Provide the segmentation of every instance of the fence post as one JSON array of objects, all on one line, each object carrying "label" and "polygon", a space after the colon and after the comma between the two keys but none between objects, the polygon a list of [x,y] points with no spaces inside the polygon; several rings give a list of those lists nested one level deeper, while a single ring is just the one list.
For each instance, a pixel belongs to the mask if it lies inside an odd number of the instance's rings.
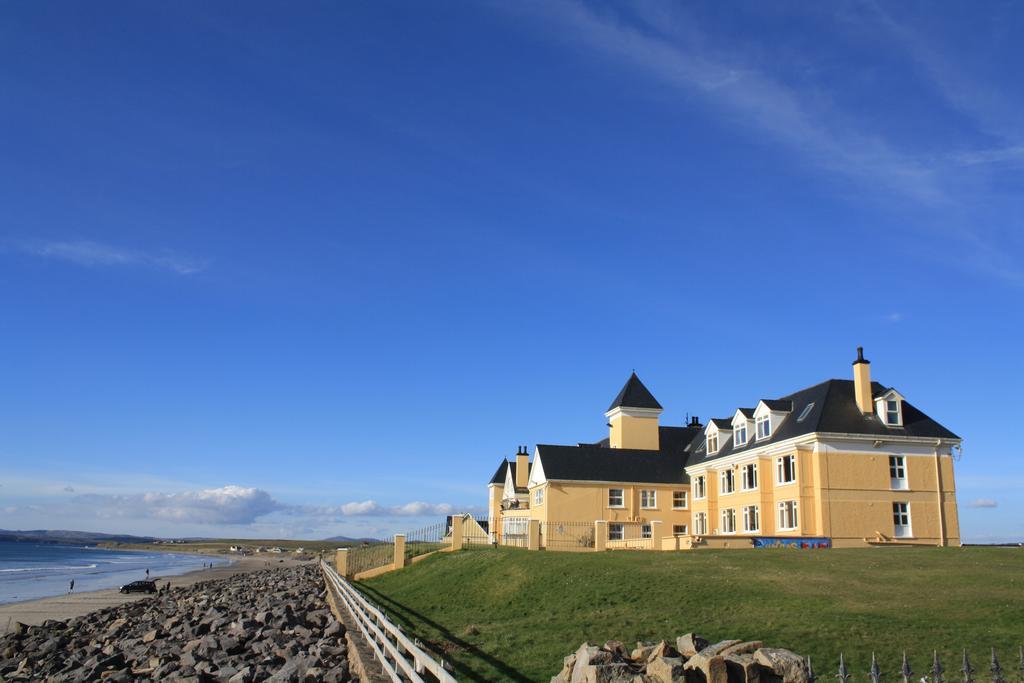
[{"label": "fence post", "polygon": [[450,550],[461,550],[464,546],[464,519],[462,515],[452,515],[451,542]]},{"label": "fence post", "polygon": [[349,548],[338,548],[335,553],[335,567],[338,574],[344,578],[348,578],[348,558]]},{"label": "fence post", "polygon": [[538,520],[530,519],[528,523],[528,550],[540,550],[540,521]]},{"label": "fence post", "polygon": [[595,520],[594,525],[595,526],[594,547],[595,551],[605,551],[608,534],[607,533],[607,522],[604,520]]},{"label": "fence post", "polygon": [[651,530],[652,550],[662,550],[662,528],[663,522],[661,521],[653,520],[650,522]]},{"label": "fence post", "polygon": [[393,568],[397,570],[405,567],[405,554],[406,534],[396,534],[394,538],[394,553]]}]

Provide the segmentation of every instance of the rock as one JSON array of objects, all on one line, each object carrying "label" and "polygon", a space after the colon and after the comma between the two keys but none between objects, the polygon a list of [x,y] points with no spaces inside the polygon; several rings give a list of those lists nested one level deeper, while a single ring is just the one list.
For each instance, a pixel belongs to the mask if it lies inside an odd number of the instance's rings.
[{"label": "rock", "polygon": [[729,681],[732,683],[760,683],[761,677],[760,678],[761,667],[755,661],[754,654],[729,654],[724,656],[726,664]]},{"label": "rock", "polygon": [[630,655],[631,659],[639,661],[646,661],[657,645],[655,642],[642,642],[638,641],[635,649],[633,649]]},{"label": "rock", "polygon": [[740,644],[743,641],[737,640],[724,640],[707,646],[697,653],[707,656],[721,655],[732,646]]},{"label": "rock", "polygon": [[612,653],[605,651],[598,647],[585,642],[580,647],[575,654],[575,661],[572,675],[570,679],[570,683],[581,683],[587,679],[588,671],[588,667],[594,665],[607,664],[612,662],[613,657]]},{"label": "rock", "polygon": [[648,662],[656,658],[661,657],[673,658],[679,656],[678,650],[663,640],[658,643],[646,658]]},{"label": "rock", "polygon": [[651,659],[647,662],[646,673],[648,677],[659,683],[678,683],[685,680],[684,673],[684,660],[680,657],[673,657],[659,656]]},{"label": "rock", "polygon": [[719,652],[722,656],[728,656],[734,654],[751,654],[762,647],[764,644],[760,641],[745,641],[726,647]]},{"label": "rock", "polygon": [[755,662],[765,668],[770,670],[785,683],[808,683],[808,674],[805,659],[789,650],[778,648],[760,648],[754,654]]},{"label": "rock", "polygon": [[629,651],[622,641],[614,640],[609,640],[603,645],[603,649],[620,658],[625,659],[629,658]]},{"label": "rock", "polygon": [[584,683],[632,683],[634,679],[637,675],[637,671],[625,663],[611,663],[607,664],[587,665]]},{"label": "rock", "polygon": [[676,647],[680,654],[686,657],[691,657],[708,646],[708,641],[702,637],[693,633],[688,633],[677,638],[676,643]]},{"label": "rock", "polygon": [[714,654],[705,654],[706,649],[689,658],[684,665],[684,670],[689,673],[686,679],[701,683],[728,683],[727,670],[724,657]]},{"label": "rock", "polygon": [[151,643],[159,637],[159,630],[154,629],[149,631],[143,635],[142,640],[145,643]]}]

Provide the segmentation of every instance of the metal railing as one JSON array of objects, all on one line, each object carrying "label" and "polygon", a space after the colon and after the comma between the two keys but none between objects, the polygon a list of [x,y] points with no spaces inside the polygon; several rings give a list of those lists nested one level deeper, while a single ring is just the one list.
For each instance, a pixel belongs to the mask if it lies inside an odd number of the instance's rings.
[{"label": "metal railing", "polygon": [[529,516],[514,517],[510,516],[505,516],[501,518],[501,528],[500,545],[504,546],[524,548],[528,548]]},{"label": "metal railing", "polygon": [[441,522],[405,533],[405,560],[410,560],[415,557],[439,550],[450,544],[450,532],[446,527],[446,522]]},{"label": "metal railing", "polygon": [[[971,664],[967,651],[963,650],[960,669],[947,675],[937,652],[933,651],[927,670],[919,679],[915,677],[911,664],[905,652],[899,669],[888,673],[883,672],[874,654],[872,654],[870,668],[859,678],[868,680],[872,683],[883,683],[883,680],[904,683],[954,683],[959,679],[960,683],[982,683],[987,680],[991,683],[1024,683],[1024,645],[1017,652],[1018,663],[1006,671],[999,661],[996,650],[992,648],[984,666],[989,673],[975,678],[976,668]],[[840,654],[837,675],[824,677],[828,679],[835,678],[841,683],[849,683],[858,676],[848,668],[844,655]],[[806,662],[807,683],[823,680],[814,672],[809,657]],[[1012,669],[1016,669],[1016,674],[1011,673]]]},{"label": "metal railing", "polygon": [[363,546],[350,548],[348,554],[348,573],[352,576],[363,572],[394,563],[394,541],[384,541],[368,544]]},{"label": "metal railing", "polygon": [[549,550],[562,551],[589,551],[595,549],[595,526],[593,522],[580,522],[544,522],[540,524],[541,547]]},{"label": "metal railing", "polygon": [[376,607],[371,604],[329,565],[321,561],[321,568],[327,582],[339,598],[339,608],[344,609],[350,614],[364,638],[373,650],[384,671],[393,682],[428,683],[434,681],[441,683],[456,683],[456,679],[447,671],[443,665],[418,646],[394,624]]},{"label": "metal railing", "polygon": [[465,519],[463,528],[464,534],[464,542],[468,545],[490,545],[493,541],[493,520],[486,517],[469,517]]},{"label": "metal railing", "polygon": [[608,521],[607,526],[607,536],[606,549],[654,549],[652,525],[644,522],[620,522]]}]

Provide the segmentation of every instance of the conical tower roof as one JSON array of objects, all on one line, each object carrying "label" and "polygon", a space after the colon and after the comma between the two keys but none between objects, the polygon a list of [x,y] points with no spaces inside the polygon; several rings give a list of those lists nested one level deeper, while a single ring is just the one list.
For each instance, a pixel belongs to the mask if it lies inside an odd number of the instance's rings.
[{"label": "conical tower roof", "polygon": [[634,372],[633,372],[608,409],[610,411],[616,408],[643,408],[660,410],[663,408]]}]

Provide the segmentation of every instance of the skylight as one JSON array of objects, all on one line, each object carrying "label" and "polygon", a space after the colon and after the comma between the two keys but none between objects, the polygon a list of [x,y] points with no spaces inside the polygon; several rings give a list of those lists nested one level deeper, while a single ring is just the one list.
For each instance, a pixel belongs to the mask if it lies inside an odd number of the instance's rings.
[{"label": "skylight", "polygon": [[815,403],[811,402],[811,403],[807,404],[802,411],[798,417],[796,422],[800,422],[804,421],[814,407]]}]

